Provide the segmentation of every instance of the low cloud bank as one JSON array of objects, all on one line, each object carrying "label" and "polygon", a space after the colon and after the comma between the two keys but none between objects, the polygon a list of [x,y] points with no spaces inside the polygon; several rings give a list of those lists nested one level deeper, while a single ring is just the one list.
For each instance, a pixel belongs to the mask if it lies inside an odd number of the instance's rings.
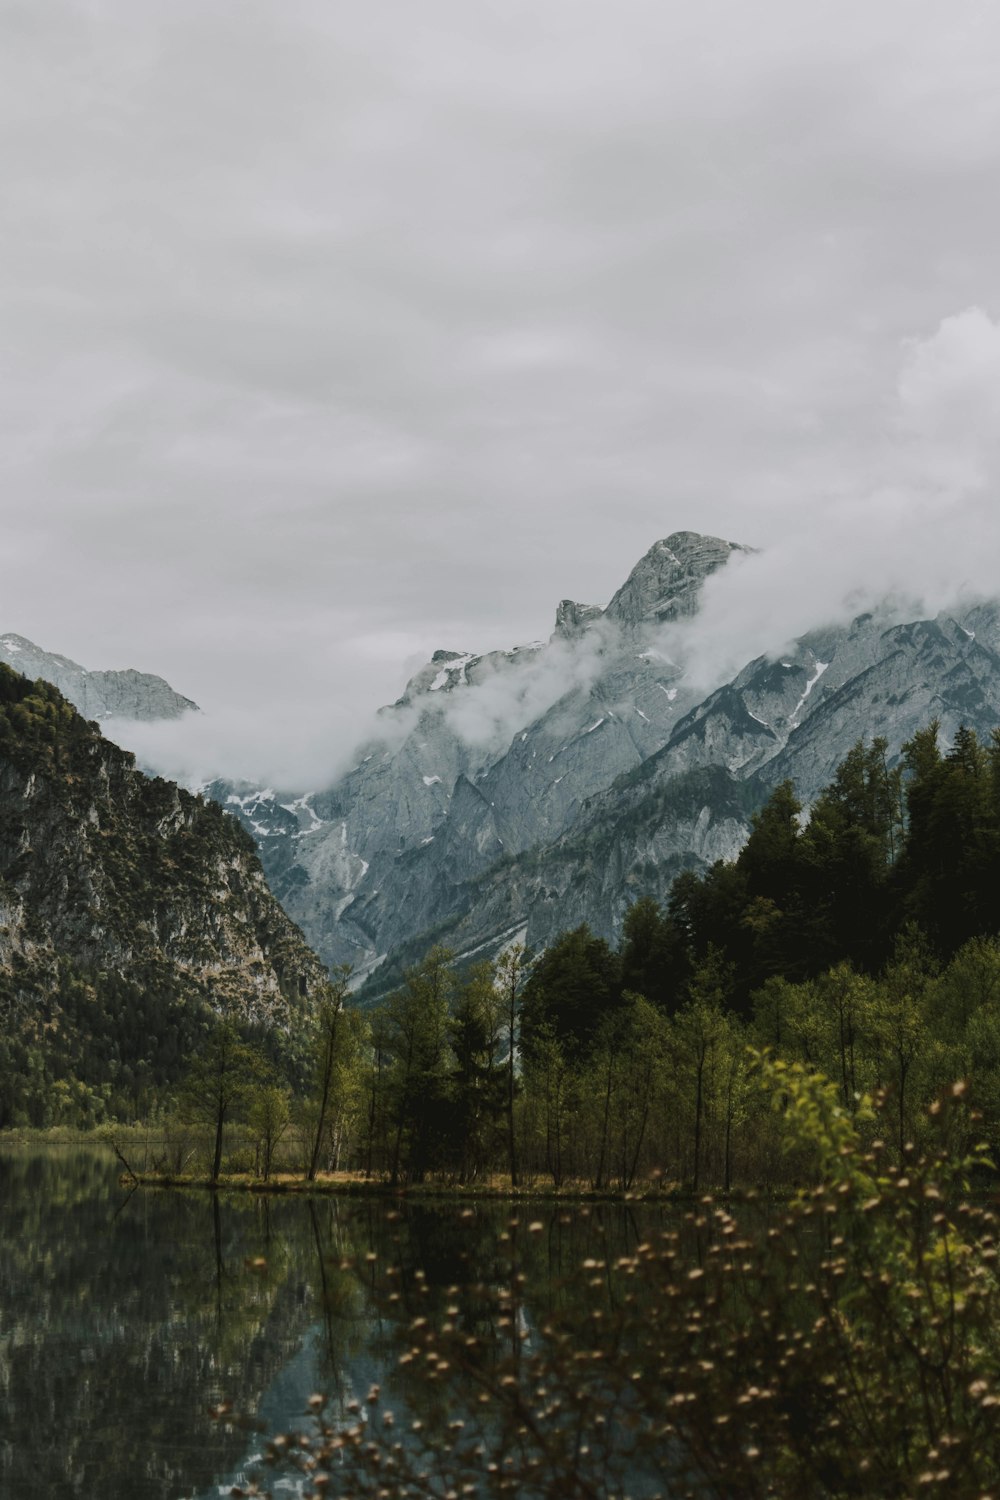
[{"label": "low cloud bank", "polygon": [[[868,485],[802,497],[762,552],[737,556],[706,583],[698,617],[662,631],[659,647],[683,666],[689,683],[707,692],[732,676],[755,655],[780,655],[799,635],[875,608],[894,619],[930,616],[1000,592],[1000,323],[978,307],[945,319],[930,337],[904,341],[896,390],[886,403],[883,453]],[[189,785],[222,776],[298,790],[329,785],[351,766],[361,746],[373,739],[398,744],[416,724],[415,709],[379,713],[361,705],[373,679],[362,670],[318,683],[303,664],[288,669],[287,657],[261,700],[211,704],[176,721],[109,726],[146,764]],[[441,695],[435,706],[467,745],[487,753],[501,748],[568,691],[592,683],[618,644],[611,622],[604,621],[577,640],[556,640],[541,653],[504,663],[471,687]],[[756,544],[754,517],[748,513],[741,542]]]},{"label": "low cloud bank", "polygon": [[798,637],[814,628],[848,622],[862,611],[879,610],[890,620],[912,619],[965,608],[977,599],[1000,595],[1000,324],[977,307],[944,320],[931,337],[904,341],[897,390],[885,413],[885,451],[868,490],[803,498],[801,509],[788,513],[785,530],[754,556],[738,556],[705,584],[698,618],[665,632],[662,648],[685,664],[687,680],[706,691],[727,680],[756,655],[780,655]]},{"label": "low cloud bank", "polygon": [[618,636],[611,622],[602,620],[576,641],[557,639],[536,655],[524,660],[499,661],[492,674],[464,690],[448,694],[442,709],[453,732],[470,747],[500,751],[508,744],[514,734],[536,720],[566,694],[574,690],[589,688],[607,663],[607,654],[615,649]]}]

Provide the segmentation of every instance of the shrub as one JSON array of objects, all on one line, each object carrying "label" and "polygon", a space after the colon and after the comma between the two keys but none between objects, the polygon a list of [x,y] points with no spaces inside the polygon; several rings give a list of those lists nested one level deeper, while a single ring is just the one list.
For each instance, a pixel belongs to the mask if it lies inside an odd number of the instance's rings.
[{"label": "shrub", "polygon": [[414,1319],[400,1363],[416,1363],[427,1386],[440,1392],[434,1420],[397,1425],[374,1387],[347,1423],[334,1419],[323,1396],[313,1397],[310,1432],[273,1438],[264,1455],[270,1464],[300,1470],[307,1497],[335,1492],[345,1496],[451,1496],[612,1497],[634,1493],[700,1497],[912,1496],[984,1497],[1000,1480],[1000,1338],[995,1217],[967,1198],[970,1177],[986,1159],[981,1148],[963,1156],[951,1148],[970,1128],[962,1084],[956,1085],[932,1107],[934,1146],[924,1154],[907,1147],[902,1165],[883,1166],[878,1103],[848,1112],[825,1078],[760,1054],[756,1060],[792,1152],[809,1152],[816,1181],[774,1212],[752,1198],[737,1209],[704,1198],[684,1222],[612,1264],[586,1262],[571,1292],[532,1327],[524,1327],[516,1275],[505,1290],[478,1289],[500,1314],[489,1336],[459,1325],[457,1302],[441,1321]]}]

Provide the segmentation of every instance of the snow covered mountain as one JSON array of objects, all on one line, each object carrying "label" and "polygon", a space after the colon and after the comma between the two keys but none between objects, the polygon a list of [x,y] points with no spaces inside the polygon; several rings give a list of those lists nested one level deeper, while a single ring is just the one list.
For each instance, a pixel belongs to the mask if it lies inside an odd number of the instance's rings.
[{"label": "snow covered mountain", "polygon": [[778,660],[756,659],[706,698],[692,688],[665,649],[663,626],[696,616],[703,581],[745,547],[682,531],[651,547],[605,609],[563,600],[550,641],[487,656],[439,650],[380,718],[380,737],[361,748],[354,768],[330,789],[295,795],[218,783],[210,789],[255,834],[274,892],[323,957],[369,974],[389,954],[414,954],[436,939],[463,953],[488,951],[517,933],[535,947],[583,920],[613,938],[631,901],[645,892],[664,899],[678,870],[734,856],[747,836],[751,814],[778,782],[790,776],[806,801],[828,783],[838,763],[861,735],[885,734],[893,752],[918,728],[937,716],[948,736],[963,722],[986,734],[1000,719],[1000,612],[984,604],[967,617],[894,624],[866,614],[847,627],[810,633]]},{"label": "snow covered mountain", "polygon": [[[360,977],[377,971],[387,955],[406,958],[441,940],[461,954],[488,953],[517,934],[536,947],[582,920],[613,939],[631,902],[644,893],[664,900],[676,873],[735,856],[747,836],[753,811],[779,782],[790,777],[806,803],[830,781],[839,762],[861,736],[885,735],[893,755],[915,731],[937,717],[949,739],[963,722],[986,736],[1000,721],[1000,603],[982,603],[960,616],[902,622],[872,614],[803,636],[779,659],[756,658],[707,696],[685,674],[684,639],[697,641],[699,602],[704,581],[747,547],[680,531],[653,545],[604,608],[563,599],[549,640],[486,655],[442,649],[412,677],[399,701],[379,712],[377,736],[359,749],[355,766],[329,788],[281,790],[219,781],[206,789],[254,835],[273,892],[326,963],[350,962]],[[88,716],[125,718],[174,716],[194,707],[160,680],[137,673],[90,673],[15,636],[0,637],[0,659],[53,682]]]}]

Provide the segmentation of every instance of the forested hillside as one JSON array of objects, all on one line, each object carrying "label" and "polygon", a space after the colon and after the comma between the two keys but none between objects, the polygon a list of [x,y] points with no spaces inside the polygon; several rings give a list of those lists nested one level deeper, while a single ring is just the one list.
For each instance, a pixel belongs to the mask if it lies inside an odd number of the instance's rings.
[{"label": "forested hillside", "polygon": [[274,1030],[293,1019],[305,995],[319,986],[325,971],[267,889],[251,839],[218,806],[136,771],[133,757],[106,740],[46,682],[33,683],[0,663],[0,1124],[88,1123],[111,1115],[130,1119],[145,1113],[199,1043],[212,1019],[226,1014],[245,1026]]},{"label": "forested hillside", "polygon": [[[867,1094],[888,1093],[896,1156],[920,1135],[923,1108],[956,1079],[967,1079],[987,1140],[1000,1144],[1000,737],[985,747],[966,729],[944,753],[933,723],[906,744],[902,765],[889,769],[883,740],[853,748],[805,822],[791,784],[782,784],[753,820],[751,836],[736,861],[677,878],[666,909],[646,897],[632,905],[618,950],[583,926],[564,934],[533,963],[515,946],[498,962],[454,973],[446,950],[434,949],[372,1015],[366,1103],[356,1125],[357,1159],[394,1177],[419,1178],[435,1167],[467,1180],[492,1170],[629,1189],[651,1176],[694,1187],[768,1182],[791,1169],[778,1160],[778,1132],[755,1081],[754,1047],[818,1069],[835,1081],[844,1107],[862,1113]],[[512,1043],[521,1060],[517,1078],[511,1066]]]},{"label": "forested hillside", "polygon": [[494,1180],[630,1192],[655,1183],[697,1189],[786,1181],[798,1168],[780,1155],[781,1128],[757,1084],[761,1050],[824,1072],[850,1115],[865,1119],[870,1095],[885,1094],[894,1156],[921,1140],[925,1106],[956,1079],[967,1079],[981,1134],[996,1148],[1000,1137],[1000,735],[984,745],[966,728],[943,750],[936,723],[916,732],[893,767],[882,739],[852,748],[806,818],[788,782],[751,818],[751,834],[736,860],[678,876],[664,905],[644,896],[632,903],[617,948],[582,924],[533,956],[515,941],[496,959],[460,963],[441,945],[404,970],[385,1000],[365,1012],[349,1005],[346,972],[332,985],[267,890],[247,835],[215,806],[136,772],[130,757],[105,741],[54,692],[0,668],[0,1006],[0,1123],[92,1122],[174,1110],[214,1131],[213,1176],[223,1169],[223,1124],[244,1120],[266,1172],[282,1135],[302,1172],[339,1168],[402,1185],[435,1176],[466,1185]]}]

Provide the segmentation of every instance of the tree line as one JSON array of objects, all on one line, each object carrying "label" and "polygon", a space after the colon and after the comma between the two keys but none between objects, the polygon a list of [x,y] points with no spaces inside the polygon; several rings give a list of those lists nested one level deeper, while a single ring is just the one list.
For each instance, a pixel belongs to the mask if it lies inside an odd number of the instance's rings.
[{"label": "tree line", "polygon": [[892,766],[884,738],[854,746],[806,817],[790,783],[782,783],[753,819],[750,837],[737,860],[678,877],[665,908],[642,896],[628,910],[617,948],[583,926],[563,934],[535,959],[517,944],[490,962],[461,967],[445,947],[432,948],[380,1005],[363,1012],[350,1004],[346,970],[313,999],[309,1025],[295,1037],[249,1037],[228,1019],[206,1031],[186,1014],[177,1039],[188,1055],[173,1078],[144,1083],[149,1106],[211,1127],[211,1170],[220,1174],[228,1127],[240,1122],[241,1165],[268,1174],[277,1155],[307,1175],[342,1169],[401,1185],[439,1175],[457,1183],[548,1181],[627,1193],[652,1180],[702,1189],[772,1181],[797,1169],[779,1152],[780,1123],[761,1101],[748,1048],[757,1047],[826,1073],[849,1111],[870,1094],[890,1093],[895,1151],[919,1135],[922,1109],[949,1080],[969,1076],[988,1140],[1000,1139],[1000,734],[985,746],[966,728],[943,750],[934,723],[915,735]]},{"label": "tree line", "polygon": [[[844,1108],[855,1111],[869,1095],[890,1095],[891,1147],[898,1153],[920,1134],[924,1108],[948,1081],[969,1076],[986,1138],[1000,1142],[1000,735],[984,746],[965,728],[944,751],[934,723],[904,747],[899,765],[890,766],[884,739],[854,746],[806,817],[790,783],[781,784],[754,819],[749,839],[736,861],[678,877],[665,908],[648,897],[633,902],[617,949],[584,926],[563,934],[536,958],[515,944],[494,961],[459,967],[449,949],[433,947],[380,1005],[363,1013],[349,1005],[345,972],[317,1004],[311,1041],[302,1045],[297,1090],[274,1075],[266,1097],[301,1171],[348,1170],[399,1185],[438,1175],[459,1184],[540,1181],[627,1193],[650,1181],[701,1189],[774,1181],[798,1170],[779,1150],[781,1123],[761,1100],[748,1050],[754,1047],[819,1070],[834,1081]],[[262,1086],[251,1070],[243,1091],[270,1164],[276,1126],[260,1124]]]}]

